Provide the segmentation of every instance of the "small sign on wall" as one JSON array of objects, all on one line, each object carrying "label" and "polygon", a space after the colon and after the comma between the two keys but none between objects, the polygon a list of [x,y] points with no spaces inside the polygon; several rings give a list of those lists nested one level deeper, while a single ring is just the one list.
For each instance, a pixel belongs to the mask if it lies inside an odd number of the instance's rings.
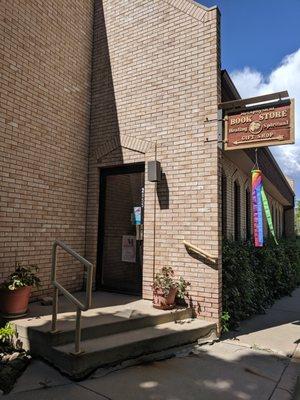
[{"label": "small sign on wall", "polygon": [[125,262],[135,263],[136,261],[136,237],[132,235],[123,235],[122,238],[122,261]]},{"label": "small sign on wall", "polygon": [[140,207],[134,207],[134,224],[137,225],[141,225],[142,221],[142,208]]}]

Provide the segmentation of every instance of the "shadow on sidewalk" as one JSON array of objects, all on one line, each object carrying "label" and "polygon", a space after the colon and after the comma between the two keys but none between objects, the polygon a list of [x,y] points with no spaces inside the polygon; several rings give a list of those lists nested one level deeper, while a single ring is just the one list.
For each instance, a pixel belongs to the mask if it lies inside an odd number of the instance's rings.
[{"label": "shadow on sidewalk", "polygon": [[[48,381],[49,388],[41,390],[41,382],[47,378],[48,373],[46,368],[43,377],[42,368],[35,369],[35,377],[30,376],[30,368],[25,372],[15,390],[21,390],[21,380],[23,381],[23,391],[9,394],[6,399],[41,400],[71,398],[75,400],[81,398],[95,400],[103,397],[116,400],[213,400],[221,399],[226,400],[244,399],[251,400],[284,400],[291,399],[293,386],[296,381],[296,377],[294,372],[286,377],[283,373],[288,371],[290,361],[286,358],[225,343],[217,343],[213,346],[205,346],[195,353],[159,362],[153,362],[116,371],[107,371],[105,376],[102,371],[95,372],[89,379],[75,383],[64,384]],[[36,383],[32,386],[33,378]]]},{"label": "shadow on sidewalk", "polygon": [[[249,340],[253,339],[253,343],[257,339],[258,341],[264,337],[266,341],[269,336],[270,344],[268,348],[272,348],[272,342],[276,343],[276,346],[280,345],[280,339],[286,342],[290,342],[290,346],[300,343],[300,331],[299,327],[300,323],[300,288],[297,288],[292,294],[292,296],[287,296],[275,302],[275,304],[263,314],[257,315],[247,320],[241,321],[239,329],[230,332],[222,336],[222,340],[233,339],[239,339],[249,336]],[[278,348],[278,352],[282,349]]]}]

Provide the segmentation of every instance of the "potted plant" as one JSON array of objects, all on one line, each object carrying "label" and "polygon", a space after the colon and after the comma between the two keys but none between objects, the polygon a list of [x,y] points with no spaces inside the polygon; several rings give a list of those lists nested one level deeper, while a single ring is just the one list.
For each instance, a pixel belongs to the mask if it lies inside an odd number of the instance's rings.
[{"label": "potted plant", "polygon": [[174,270],[170,267],[163,267],[160,273],[156,273],[154,278],[153,289],[153,306],[156,308],[165,310],[174,308],[176,301],[176,297],[184,301],[186,293],[186,290],[190,283],[186,281],[181,276],[178,282],[174,277]]},{"label": "potted plant", "polygon": [[177,304],[181,306],[185,306],[187,305],[186,298],[190,297],[189,296],[187,290],[190,285],[191,284],[187,281],[181,276],[180,277],[178,281],[177,286],[176,303]]},{"label": "potted plant", "polygon": [[28,304],[32,287],[38,287],[40,284],[40,279],[36,275],[38,268],[35,266],[23,267],[17,263],[15,270],[0,286],[0,312],[4,318],[9,318],[21,316],[26,314],[28,308]]}]

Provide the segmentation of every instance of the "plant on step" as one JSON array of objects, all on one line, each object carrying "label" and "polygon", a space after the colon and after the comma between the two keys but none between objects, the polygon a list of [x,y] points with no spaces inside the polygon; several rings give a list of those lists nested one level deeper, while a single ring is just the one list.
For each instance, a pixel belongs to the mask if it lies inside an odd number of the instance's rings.
[{"label": "plant on step", "polygon": [[0,342],[3,342],[1,343],[11,345],[14,337],[15,337],[16,333],[16,331],[14,327],[11,323],[6,323],[5,326],[0,328]]},{"label": "plant on step", "polygon": [[175,303],[176,296],[180,299],[184,300],[186,293],[187,288],[190,284],[189,282],[185,281],[183,277],[180,277],[177,281],[174,276],[174,270],[170,267],[163,267],[161,272],[155,274],[153,285],[152,284],[154,297],[153,301],[154,307],[162,309],[170,309],[174,307]]},{"label": "plant on step", "polygon": [[0,285],[0,312],[3,317],[10,317],[24,315],[27,311],[29,299],[32,287],[39,287],[41,282],[37,275],[38,269],[36,266],[23,267],[18,262],[14,272],[10,274],[8,278]]}]

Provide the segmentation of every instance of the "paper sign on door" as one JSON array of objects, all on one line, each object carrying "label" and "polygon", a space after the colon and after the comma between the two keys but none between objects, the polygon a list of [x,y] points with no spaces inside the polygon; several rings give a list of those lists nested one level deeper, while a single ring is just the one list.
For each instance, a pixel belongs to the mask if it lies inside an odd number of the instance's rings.
[{"label": "paper sign on door", "polygon": [[135,263],[136,261],[136,237],[132,235],[123,235],[122,238],[122,261],[124,262],[128,262]]}]

